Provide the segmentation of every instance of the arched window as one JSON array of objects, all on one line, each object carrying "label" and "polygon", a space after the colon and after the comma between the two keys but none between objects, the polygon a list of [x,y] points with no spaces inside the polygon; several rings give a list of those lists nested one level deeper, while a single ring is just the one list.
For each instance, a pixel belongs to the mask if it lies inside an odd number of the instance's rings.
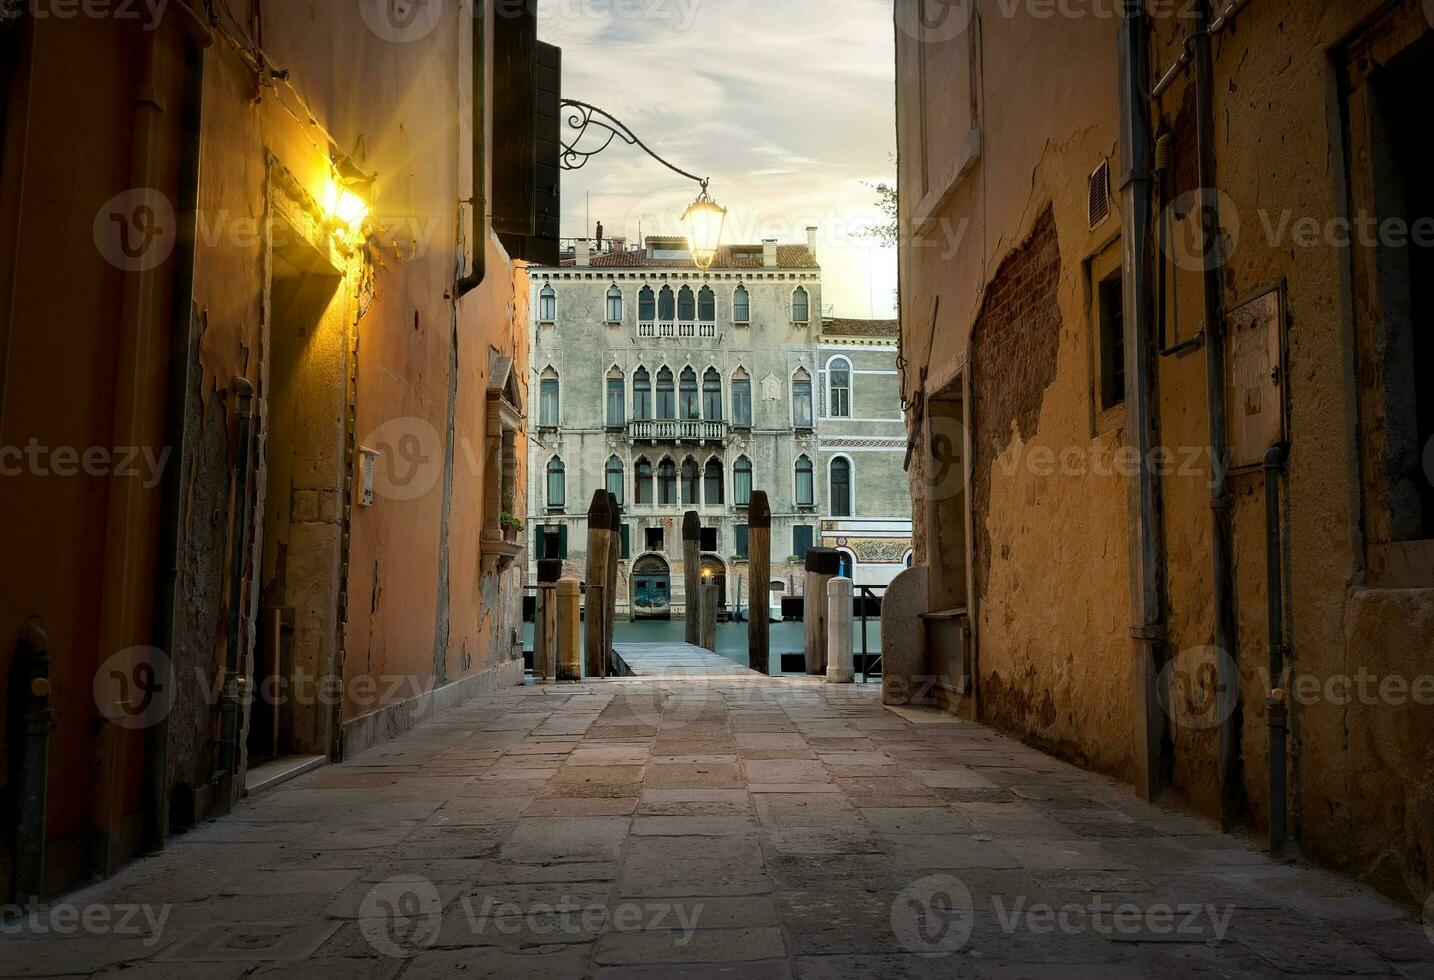
[{"label": "arched window", "polygon": [[649,421],[652,417],[652,390],[651,377],[645,368],[639,368],[634,376],[633,387],[633,416],[636,421]]},{"label": "arched window", "polygon": [[610,288],[607,293],[606,311],[608,323],[620,323],[623,319],[623,292],[615,283]]},{"label": "arched window", "polygon": [[677,488],[677,469],[674,461],[667,457],[659,465],[657,474],[658,496],[658,503],[662,506],[674,506],[678,503]]},{"label": "arched window", "polygon": [[696,320],[696,307],[694,294],[690,287],[684,285],[678,295],[677,306],[678,320],[684,322],[691,322]]},{"label": "arched window", "polygon": [[694,507],[700,505],[699,488],[699,471],[697,462],[689,456],[684,462],[681,469],[681,496],[683,506]]},{"label": "arched window", "polygon": [[720,505],[724,504],[724,472],[722,463],[714,457],[707,462],[704,472],[704,491],[705,501],[708,506]]},{"label": "arched window", "polygon": [[803,369],[799,369],[793,377],[792,384],[792,413],[794,426],[799,429],[811,429],[813,425],[813,393],[810,375]]},{"label": "arched window", "polygon": [[710,421],[719,421],[723,418],[722,403],[722,387],[720,374],[713,368],[709,368],[704,375],[703,384],[703,417]]},{"label": "arched window", "polygon": [[685,420],[697,420],[701,418],[698,394],[697,378],[694,370],[689,367],[684,369],[680,377],[679,394],[679,418]]},{"label": "arched window", "polygon": [[734,465],[734,504],[739,507],[745,507],[750,506],[753,486],[753,469],[750,460],[744,456],[740,456]]},{"label": "arched window", "polygon": [[609,459],[606,468],[605,489],[614,496],[619,505],[625,505],[624,488],[624,480],[625,472],[623,463],[618,457],[614,456]]},{"label": "arched window", "polygon": [[560,509],[565,507],[565,466],[559,458],[555,457],[547,465],[547,500],[549,509]]},{"label": "arched window", "polygon": [[796,481],[795,492],[795,500],[797,505],[803,507],[810,507],[815,505],[814,496],[814,469],[813,464],[809,457],[802,455],[797,460],[795,470]]},{"label": "arched window", "polygon": [[674,380],[671,370],[664,367],[659,372],[657,378],[657,419],[662,420],[672,420],[676,418],[676,409]]},{"label": "arched window", "polygon": [[552,368],[548,368],[543,373],[540,379],[539,392],[539,427],[556,428],[559,424],[559,400],[560,388],[558,375]]},{"label": "arched window", "polygon": [[829,499],[831,517],[852,517],[852,471],[850,461],[844,457],[836,457],[832,459],[830,470],[830,488]]},{"label": "arched window", "polygon": [[752,424],[752,395],[750,378],[744,370],[739,368],[734,374],[732,384],[732,420],[734,426],[749,428]]},{"label": "arched window", "polygon": [[635,502],[639,505],[651,505],[653,501],[653,470],[652,465],[646,457],[642,457],[635,463]]},{"label": "arched window", "polygon": [[805,288],[799,286],[793,294],[792,301],[792,321],[798,323],[805,323],[809,321],[809,296]]},{"label": "arched window", "polygon": [[850,362],[844,358],[838,357],[828,363],[828,416],[834,418],[851,418],[851,390],[852,374]]},{"label": "arched window", "polygon": [[556,318],[556,294],[551,284],[545,284],[540,293],[539,302],[539,321],[545,323],[554,323]]},{"label": "arched window", "polygon": [[639,320],[643,322],[653,322],[656,318],[656,296],[650,286],[644,286],[639,295]]},{"label": "arched window", "polygon": [[615,366],[608,372],[606,385],[607,401],[606,409],[607,415],[607,427],[612,428],[622,428],[625,424],[625,384],[623,375],[620,369]]},{"label": "arched window", "polygon": [[658,303],[658,319],[664,322],[672,322],[675,318],[675,296],[669,286],[664,286],[659,294]]},{"label": "arched window", "polygon": [[733,318],[735,323],[745,324],[750,322],[750,295],[745,286],[739,284],[735,290],[733,302]]},{"label": "arched window", "polygon": [[716,318],[716,304],[714,292],[708,286],[703,286],[698,295],[698,319],[703,322],[714,322]]}]

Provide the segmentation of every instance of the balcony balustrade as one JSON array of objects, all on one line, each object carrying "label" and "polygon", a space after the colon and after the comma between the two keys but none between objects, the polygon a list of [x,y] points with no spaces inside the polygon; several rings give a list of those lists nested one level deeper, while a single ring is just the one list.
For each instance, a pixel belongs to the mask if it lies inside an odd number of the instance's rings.
[{"label": "balcony balustrade", "polygon": [[721,420],[635,420],[628,423],[628,436],[634,442],[648,442],[652,443],[671,442],[675,443],[686,442],[696,443],[715,442],[724,442],[728,433],[729,423]]}]

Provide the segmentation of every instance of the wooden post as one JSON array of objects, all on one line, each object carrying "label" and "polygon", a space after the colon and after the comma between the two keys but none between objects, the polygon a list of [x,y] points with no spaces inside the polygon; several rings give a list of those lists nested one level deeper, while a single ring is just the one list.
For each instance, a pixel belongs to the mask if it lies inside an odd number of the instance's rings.
[{"label": "wooden post", "polygon": [[[536,603],[534,672],[537,680],[542,681],[553,679],[556,669],[556,596],[552,590],[539,588]],[[555,584],[562,575],[563,561],[555,559],[544,559],[537,562],[539,586]]]},{"label": "wooden post", "polygon": [[841,556],[835,549],[812,548],[807,552],[805,593],[803,602],[805,633],[805,654],[807,674],[825,676],[826,670],[828,633],[827,626],[828,584],[839,572]]},{"label": "wooden post", "polygon": [[573,577],[565,577],[558,581],[555,589],[558,649],[557,680],[571,682],[582,681],[582,670],[580,620],[581,582]]},{"label": "wooden post", "polygon": [[751,669],[765,675],[770,673],[770,618],[768,608],[770,600],[771,536],[771,511],[766,491],[753,491],[749,508],[749,629],[749,665]]},{"label": "wooden post", "polygon": [[585,605],[585,616],[583,624],[585,672],[588,678],[599,678],[605,676],[607,658],[605,648],[608,633],[607,622],[608,597],[607,580],[613,541],[612,517],[608,491],[599,489],[594,495],[588,513],[586,582],[588,588]]},{"label": "wooden post", "polygon": [[704,649],[715,652],[716,644],[716,629],[718,616],[719,592],[717,583],[704,578],[701,585],[702,607],[702,632],[701,645]]},{"label": "wooden post", "polygon": [[685,638],[687,643],[694,646],[700,645],[702,620],[701,574],[701,555],[700,546],[702,525],[699,514],[694,510],[685,513],[682,530],[684,574]]},{"label": "wooden post", "polygon": [[621,559],[621,549],[622,509],[614,494],[607,493],[612,531],[612,537],[606,581],[606,604],[605,637],[603,648],[603,672],[601,676],[606,677],[611,673],[609,667],[614,638],[616,603],[620,576],[619,563]]}]

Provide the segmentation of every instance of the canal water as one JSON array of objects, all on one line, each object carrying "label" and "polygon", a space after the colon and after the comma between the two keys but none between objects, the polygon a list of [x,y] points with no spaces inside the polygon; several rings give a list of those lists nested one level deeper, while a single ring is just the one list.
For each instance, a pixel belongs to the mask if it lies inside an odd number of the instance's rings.
[{"label": "canal water", "polygon": [[[614,628],[614,643],[684,643],[686,623],[681,620],[664,621],[648,620],[633,622],[619,619]],[[770,670],[773,675],[780,674],[780,653],[800,653],[804,647],[804,624],[799,621],[771,623]],[[745,666],[750,666],[748,655],[748,623],[718,623],[716,637],[717,653]],[[880,653],[880,618],[868,618],[866,630],[866,646],[874,660]],[[853,622],[853,646],[856,671],[860,676],[862,660],[862,622],[858,619]],[[524,623],[524,648],[531,649],[533,645],[533,623]]]}]

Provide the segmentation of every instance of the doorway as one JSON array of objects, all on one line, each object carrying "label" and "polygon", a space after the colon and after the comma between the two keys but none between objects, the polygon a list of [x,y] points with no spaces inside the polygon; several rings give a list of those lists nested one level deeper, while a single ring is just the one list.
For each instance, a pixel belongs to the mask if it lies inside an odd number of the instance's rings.
[{"label": "doorway", "polygon": [[336,712],[332,697],[317,695],[332,690],[338,647],[346,461],[347,371],[349,344],[346,304],[339,300],[343,278],[321,248],[304,239],[289,223],[278,220],[272,229],[266,376],[261,380],[262,542],[257,630],[251,675],[251,697],[246,744],[249,766],[248,786],[328,757]]},{"label": "doorway", "polygon": [[645,619],[670,619],[671,585],[670,567],[665,559],[658,555],[648,554],[639,558],[634,564],[631,576],[631,616],[632,620]]}]

